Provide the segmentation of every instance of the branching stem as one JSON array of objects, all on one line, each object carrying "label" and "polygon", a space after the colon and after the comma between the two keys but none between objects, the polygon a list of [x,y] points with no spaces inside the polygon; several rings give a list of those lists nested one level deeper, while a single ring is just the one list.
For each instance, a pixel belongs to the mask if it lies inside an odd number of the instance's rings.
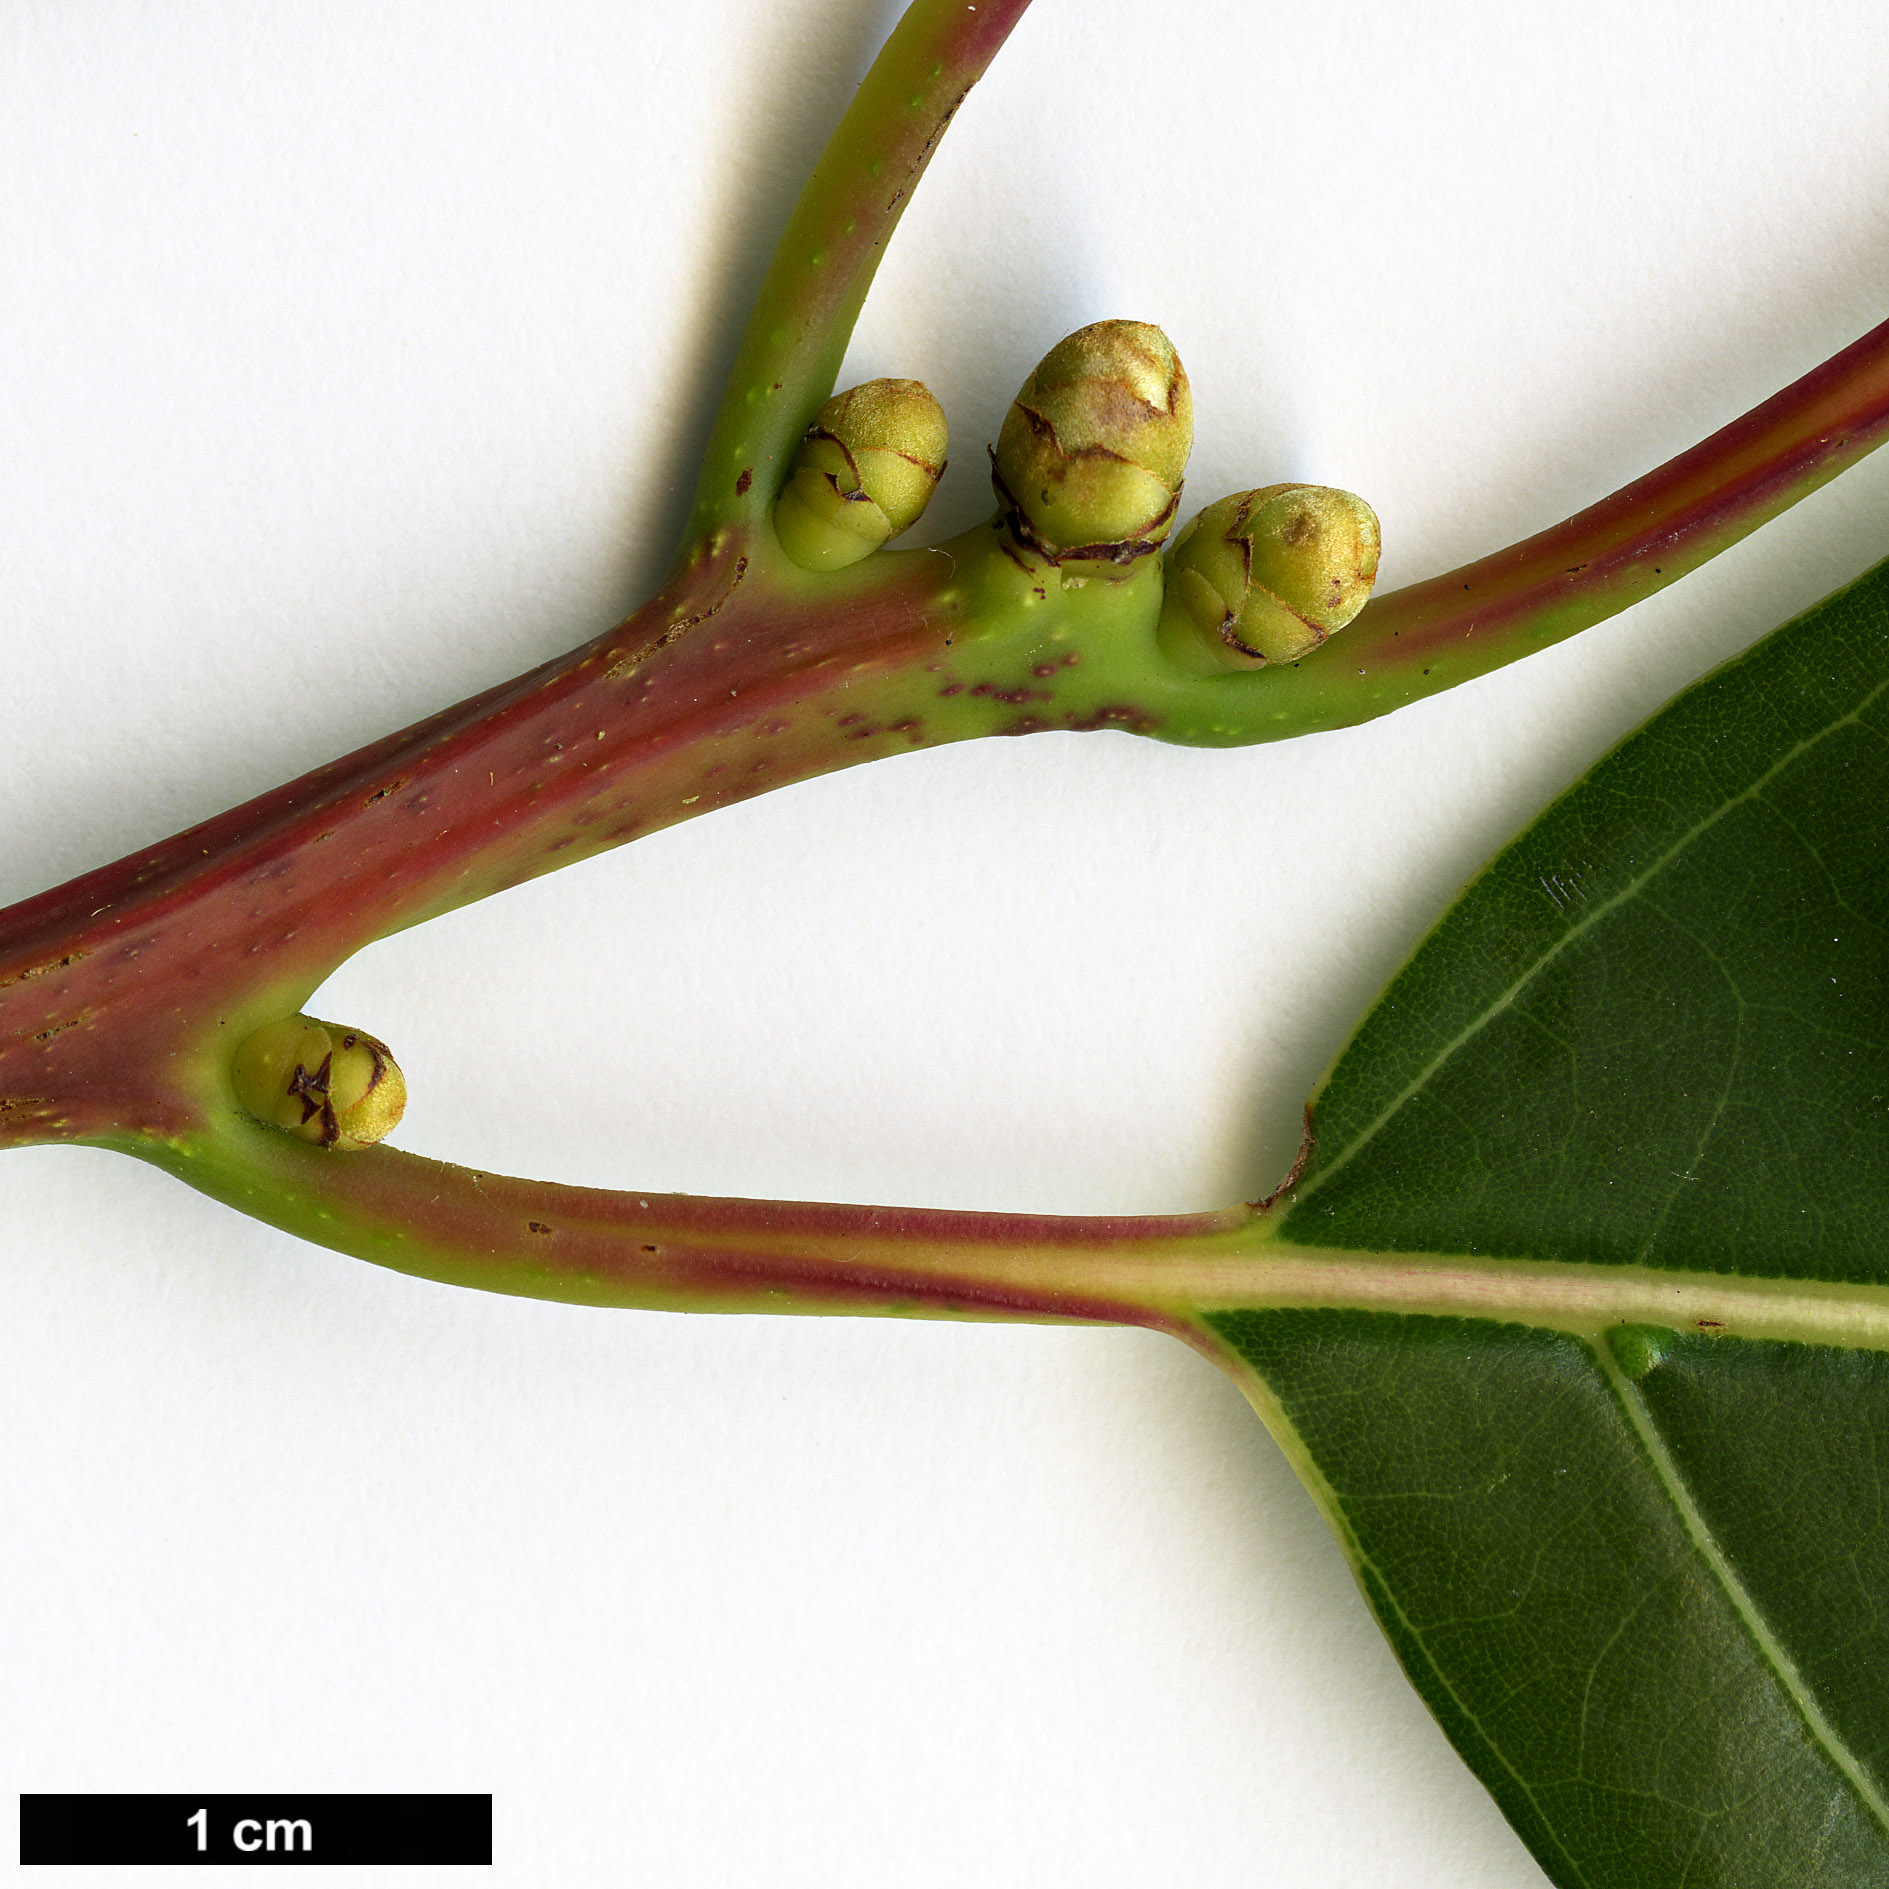
[{"label": "branching stem", "polygon": [[0,913],[0,1144],[88,1140],[152,1160],[245,1211],[373,1260],[489,1288],[598,1302],[1164,1320],[1162,1275],[1231,1239],[1245,1251],[1269,1222],[1245,1208],[1169,1221],[1070,1221],[614,1195],[476,1175],[387,1149],[337,1156],[260,1128],[235,1105],[231,1050],[258,1025],[292,1015],[364,943],[628,839],[786,783],[905,749],[994,734],[1108,727],[1201,746],[1237,745],[1355,723],[1483,673],[1616,612],[1689,570],[1851,463],[1889,434],[1889,324],[1693,450],[1552,531],[1372,604],[1337,641],[1300,662],[1222,676],[1180,669],[1160,649],[1161,561],[1075,578],[992,522],[924,552],[877,553],[839,574],[800,572],[779,552],[768,513],[794,442],[829,389],[882,249],[943,130],[1028,0],[917,0],[866,79],[801,199],[764,286],[712,434],[687,542],[665,587],[619,628],[525,675],[151,848]]}]

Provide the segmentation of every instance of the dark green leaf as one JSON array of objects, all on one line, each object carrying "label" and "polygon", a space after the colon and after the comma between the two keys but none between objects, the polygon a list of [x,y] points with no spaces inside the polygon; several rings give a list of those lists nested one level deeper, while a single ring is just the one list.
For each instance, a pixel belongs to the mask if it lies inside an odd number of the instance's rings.
[{"label": "dark green leaf", "polygon": [[[1571,1335],[1477,1321],[1327,1310],[1225,1314],[1212,1322],[1269,1387],[1326,1484],[1321,1492],[1370,1600],[1420,1693],[1552,1877],[1565,1884],[1659,1886],[1692,1882],[1774,1889],[1889,1881],[1881,1792],[1778,1649],[1756,1590],[1739,1583],[1644,1419],[1644,1399],[1623,1390],[1607,1351]],[[1837,1650],[1816,1588],[1795,1588],[1761,1590],[1803,1643]],[[1736,1384],[1716,1399],[1761,1481],[1775,1465]],[[1833,1408],[1814,1365],[1799,1377],[1813,1407]],[[1860,1701],[1862,1720],[1882,1736],[1879,1689]],[[1787,1529],[1808,1520],[1786,1495]],[[1857,1629],[1844,1614],[1837,1635],[1851,1642]]]},{"label": "dark green leaf", "polygon": [[[1347,1310],[1342,1297],[1210,1313],[1204,1320],[1318,1493],[1412,1679],[1556,1882],[1575,1886],[1889,1884],[1889,1356],[1882,1351],[1889,1250],[1889,569],[1885,566],[1695,687],[1600,764],[1489,867],[1419,949],[1342,1054],[1317,1100],[1318,1152],[1281,1221],[1274,1253],[1312,1247],[1410,1279],[1408,1311]],[[1489,1297],[1489,1318],[1423,1311],[1424,1284],[1456,1259]],[[1714,1287],[1731,1295],[1733,1313],[1648,1324],[1648,1303],[1692,1304]]]},{"label": "dark green leaf", "polygon": [[1880,568],[1686,693],[1598,766],[1493,863],[1417,952],[1339,1059],[1318,1100],[1319,1155],[1284,1226],[1286,1238],[1323,1246],[1477,1253],[1850,1280],[1889,1281],[1889,729],[1889,580]]}]

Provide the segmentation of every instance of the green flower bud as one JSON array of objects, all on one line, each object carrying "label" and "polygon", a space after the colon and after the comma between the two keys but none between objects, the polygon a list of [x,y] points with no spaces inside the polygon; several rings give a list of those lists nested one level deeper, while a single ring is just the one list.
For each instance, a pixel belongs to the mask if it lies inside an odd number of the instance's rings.
[{"label": "green flower bud", "polygon": [[911,527],[925,510],[943,472],[947,445],[946,419],[936,397],[919,381],[887,379],[869,382],[828,399],[797,449],[790,478],[775,507],[775,527],[783,548],[795,563],[812,570],[838,570],[856,562]]},{"label": "green flower bud", "polygon": [[362,1149],[380,1140],[398,1124],[406,1103],[406,1084],[384,1043],[366,1034],[298,1015],[263,1026],[239,1045],[230,1068],[237,1101],[254,1118],[320,1146],[343,1151]]},{"label": "green flower bud", "polygon": [[1055,346],[1030,376],[1006,415],[993,455],[993,480],[1012,529],[1023,543],[1058,562],[1072,558],[1122,564],[1147,554],[1165,538],[1173,524],[1192,437],[1192,403],[1188,380],[1171,343],[1158,327],[1138,322],[1107,321],[1079,330]]},{"label": "green flower bud", "polygon": [[1297,660],[1354,618],[1369,599],[1379,561],[1380,535],[1377,517],[1361,497],[1333,488],[1286,483],[1224,498],[1202,510],[1176,541],[1166,578],[1160,637],[1171,655],[1191,667],[1247,668]]}]

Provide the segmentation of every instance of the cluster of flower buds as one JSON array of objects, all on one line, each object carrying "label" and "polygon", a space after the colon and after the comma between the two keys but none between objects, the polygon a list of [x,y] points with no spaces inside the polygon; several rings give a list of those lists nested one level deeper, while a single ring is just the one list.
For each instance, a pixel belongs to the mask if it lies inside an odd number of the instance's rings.
[{"label": "cluster of flower buds", "polygon": [[1204,509],[1186,528],[1169,557],[1160,634],[1169,656],[1191,667],[1245,668],[1295,661],[1352,620],[1368,600],[1377,573],[1380,545],[1379,522],[1369,505],[1352,493],[1322,486],[1282,484],[1224,498]]},{"label": "cluster of flower buds", "polygon": [[254,1118],[319,1146],[342,1151],[362,1149],[380,1140],[398,1124],[406,1102],[406,1081],[384,1043],[366,1034],[299,1015],[267,1024],[247,1037],[237,1050],[230,1067],[237,1101]]},{"label": "cluster of flower buds", "polygon": [[920,381],[886,379],[869,382],[829,398],[797,449],[788,482],[775,506],[775,530],[788,557],[806,569],[829,572],[851,566],[912,526],[924,511],[945,469],[947,424],[940,403]]},{"label": "cluster of flower buds", "polygon": [[992,453],[993,479],[1008,525],[1023,544],[1054,561],[1128,565],[1156,549],[1172,529],[1192,438],[1192,401],[1187,377],[1168,337],[1151,324],[1108,320],[1080,329],[1045,355],[1009,409]]},{"label": "cluster of flower buds", "polygon": [[[990,455],[1003,526],[1018,546],[1063,568],[1066,579],[1144,569],[1173,529],[1192,440],[1192,400],[1187,376],[1167,335],[1151,324],[1114,319],[1079,329],[1048,351],[1012,403]],[[1223,498],[1202,511],[1180,535],[1167,559],[1159,636],[1171,659],[1201,673],[1296,661],[1358,615],[1376,580],[1380,538],[1376,514],[1355,494],[1327,487],[1285,483]],[[946,421],[937,400],[917,381],[880,379],[832,397],[802,441],[773,516],[787,555],[807,569],[832,571],[855,563],[917,522],[942,475],[946,445]]]}]

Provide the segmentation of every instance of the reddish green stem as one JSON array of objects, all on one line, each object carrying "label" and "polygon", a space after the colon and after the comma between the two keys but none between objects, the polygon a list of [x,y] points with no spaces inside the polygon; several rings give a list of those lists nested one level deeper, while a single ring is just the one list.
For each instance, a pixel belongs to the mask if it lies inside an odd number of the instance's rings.
[{"label": "reddish green stem", "polygon": [[1472,563],[1373,600],[1334,644],[1285,672],[1266,671],[1250,679],[1251,712],[1235,716],[1238,741],[1352,725],[1485,674],[1604,620],[1672,583],[1815,490],[1889,438],[1889,323],[1884,323],[1758,407],[1661,467],[1559,525]]},{"label": "reddish green stem", "polygon": [[[231,1046],[262,1022],[294,1013],[337,965],[370,940],[715,806],[890,752],[1011,729],[1040,702],[1071,722],[1107,723],[1120,690],[1121,612],[1146,616],[1145,583],[1094,588],[1065,613],[1000,608],[989,581],[1034,598],[1029,576],[974,537],[958,554],[881,556],[835,578],[755,569],[726,550],[705,554],[621,629],[546,667],[159,845],[0,913],[0,1141],[181,1136],[231,1099],[226,1067]],[[992,613],[1017,618],[993,633]]]},{"label": "reddish green stem", "polygon": [[[665,589],[611,635],[175,838],[0,914],[0,1142],[89,1139],[152,1158],[246,1210],[388,1263],[504,1289],[642,1303],[740,1299],[826,1305],[903,1294],[936,1310],[1081,1317],[1130,1315],[1054,1257],[1073,1243],[1194,1239],[1248,1224],[1244,1211],[1180,1222],[1045,1222],[733,1203],[663,1204],[678,1270],[645,1267],[646,1200],[465,1175],[407,1155],[333,1156],[274,1137],[236,1109],[228,1072],[232,1045],[260,1023],[295,1012],[336,965],[369,940],[700,811],[894,750],[994,733],[1114,726],[1199,745],[1232,745],[1361,721],[1527,654],[1658,589],[1848,465],[1889,433],[1889,325],[1679,459],[1549,533],[1374,604],[1330,651],[1254,674],[1194,676],[1160,654],[1158,561],[1114,581],[1064,588],[1057,570],[985,526],[930,552],[880,554],[841,575],[812,576],[784,562],[765,516],[787,452],[830,383],[883,245],[955,106],[1020,14],[1025,0],[918,0],[874,69],[802,198],[745,341],[709,450],[690,545]],[[1032,1254],[1023,1271],[991,1259],[991,1241]]]},{"label": "reddish green stem", "polygon": [[984,528],[935,553],[883,555],[834,578],[754,565],[727,543],[705,547],[626,626],[569,656],[154,848],[0,914],[0,1141],[181,1133],[227,1092],[221,1064],[233,1033],[294,1009],[336,965],[370,939],[660,826],[784,783],[906,747],[992,733],[1116,725],[1182,742],[1228,745],[1362,720],[1525,654],[1659,588],[1857,458],[1889,432],[1889,327],[1883,328],[1699,447],[1554,531],[1372,606],[1337,646],[1297,665],[1236,676],[1198,678],[1167,665],[1152,639],[1156,576],[1069,592]]},{"label": "reddish green stem", "polygon": [[394,1269],[459,1285],[574,1303],[680,1310],[831,1312],[1165,1325],[1171,1314],[1151,1285],[1172,1262],[1205,1260],[1235,1251],[1256,1222],[1247,1208],[1198,1215],[1082,1218],[698,1198],[568,1187],[473,1172],[385,1147],[339,1158],[254,1124],[236,1123],[226,1132],[140,1153],[214,1197],[297,1235]]}]

